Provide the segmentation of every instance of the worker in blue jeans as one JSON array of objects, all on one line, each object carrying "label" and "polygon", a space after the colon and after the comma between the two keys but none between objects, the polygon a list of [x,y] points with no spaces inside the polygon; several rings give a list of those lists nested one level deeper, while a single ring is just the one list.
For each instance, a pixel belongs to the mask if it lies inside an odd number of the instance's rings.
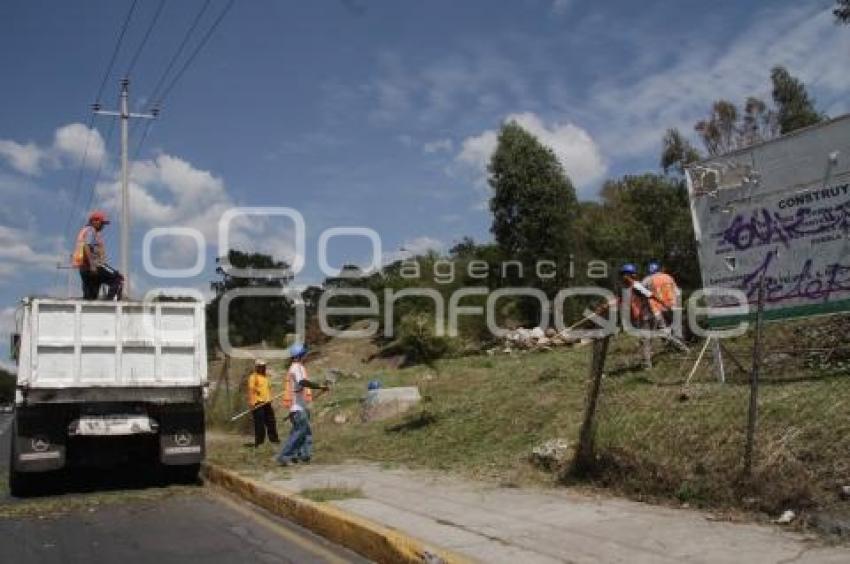
[{"label": "worker in blue jeans", "polygon": [[287,466],[294,462],[309,462],[312,444],[312,433],[307,408],[311,389],[329,391],[329,386],[316,384],[309,380],[304,362],[308,350],[303,344],[297,343],[290,348],[290,355],[292,362],[285,377],[284,386],[284,404],[289,406],[289,416],[292,426],[290,434],[286,443],[274,460],[280,465]]}]

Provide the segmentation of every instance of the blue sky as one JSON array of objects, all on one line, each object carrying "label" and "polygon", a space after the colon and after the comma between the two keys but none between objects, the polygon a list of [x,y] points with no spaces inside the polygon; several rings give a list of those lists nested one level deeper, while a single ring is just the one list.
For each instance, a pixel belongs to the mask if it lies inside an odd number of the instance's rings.
[{"label": "blue sky", "polygon": [[[168,98],[133,168],[134,231],[133,262],[138,273],[143,234],[153,226],[189,226],[206,236],[205,270],[195,278],[159,280],[143,274],[133,278],[140,289],[162,286],[205,288],[213,273],[218,218],[232,206],[285,206],[298,209],[306,220],[305,270],[297,277],[300,283],[320,281],[315,244],[322,230],[336,226],[368,226],[380,234],[384,255],[393,256],[401,249],[446,248],[464,235],[489,239],[484,170],[500,122],[516,119],[554,148],[583,199],[593,198],[606,177],[656,170],[661,136],[666,127],[677,126],[688,132],[718,96],[741,102],[749,94],[769,96],[769,68],[782,63],[805,81],[821,109],[833,116],[850,111],[850,29],[836,26],[829,15],[830,1],[722,1],[590,2],[585,0],[445,1],[322,0],[313,2],[238,2]],[[26,294],[68,294],[68,272],[55,269],[84,218],[87,201],[116,213],[117,134],[105,145],[108,118],[96,119],[80,194],[74,199],[89,112],[130,1],[52,2],[5,1],[0,8],[0,178],[0,333],[9,331],[15,303]],[[166,6],[130,78],[133,107],[140,111],[203,0],[171,1]],[[235,241],[284,257],[292,255],[291,228],[285,220],[260,219],[235,223]],[[101,102],[114,106],[120,76],[124,73],[159,2],[140,0]],[[159,266],[184,267],[194,262],[192,247],[185,238],[159,241],[153,255]],[[331,262],[366,262],[370,247],[362,239],[334,239]],[[213,0],[190,47],[226,3]],[[110,253],[117,264],[118,224],[108,230]],[[101,181],[93,183],[102,159]]]}]

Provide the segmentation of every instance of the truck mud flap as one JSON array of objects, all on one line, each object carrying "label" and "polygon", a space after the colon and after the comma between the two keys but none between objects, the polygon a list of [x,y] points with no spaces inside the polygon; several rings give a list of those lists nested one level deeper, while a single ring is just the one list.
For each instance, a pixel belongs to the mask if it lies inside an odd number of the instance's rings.
[{"label": "truck mud flap", "polygon": [[165,465],[182,465],[197,464],[203,460],[205,453],[205,441],[204,412],[202,407],[193,405],[187,406],[176,405],[172,406],[163,406],[160,415],[160,462]]},{"label": "truck mud flap", "polygon": [[19,409],[16,414],[12,438],[14,442],[12,451],[13,455],[11,460],[14,470],[21,472],[43,472],[61,469],[66,465],[66,439],[62,413],[51,413],[47,410],[41,409]]}]

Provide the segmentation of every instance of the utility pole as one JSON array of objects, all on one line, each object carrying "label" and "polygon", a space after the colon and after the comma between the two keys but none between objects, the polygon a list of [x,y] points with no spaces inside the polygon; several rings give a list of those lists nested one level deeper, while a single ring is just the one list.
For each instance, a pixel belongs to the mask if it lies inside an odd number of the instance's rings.
[{"label": "utility pole", "polygon": [[95,114],[115,116],[121,118],[121,185],[122,189],[121,200],[122,204],[121,215],[121,238],[120,243],[121,255],[120,259],[121,267],[121,272],[124,277],[124,297],[129,299],[130,291],[130,210],[129,180],[128,145],[128,128],[130,118],[155,119],[160,112],[155,107],[150,114],[130,113],[129,108],[129,78],[124,78],[120,80],[121,89],[119,110],[115,111],[102,110],[98,103],[93,106]]}]

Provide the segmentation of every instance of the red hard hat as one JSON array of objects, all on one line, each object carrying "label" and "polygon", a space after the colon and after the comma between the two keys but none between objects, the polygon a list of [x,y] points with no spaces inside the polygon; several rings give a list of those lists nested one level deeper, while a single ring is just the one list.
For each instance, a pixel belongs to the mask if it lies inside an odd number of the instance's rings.
[{"label": "red hard hat", "polygon": [[110,222],[107,217],[106,213],[100,210],[95,210],[90,213],[88,220],[90,224],[95,221],[99,221],[104,224],[109,224]]}]

